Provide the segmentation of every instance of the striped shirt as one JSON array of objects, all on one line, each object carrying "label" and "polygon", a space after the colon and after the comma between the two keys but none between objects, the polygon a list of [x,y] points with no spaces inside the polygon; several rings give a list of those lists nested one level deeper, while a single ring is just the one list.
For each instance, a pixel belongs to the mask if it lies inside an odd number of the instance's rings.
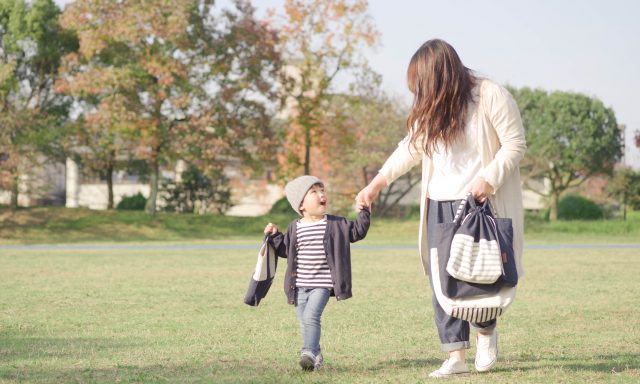
[{"label": "striped shirt", "polygon": [[296,230],[297,238],[297,257],[296,280],[296,287],[315,288],[332,288],[333,286],[330,269],[329,268],[323,242],[327,223],[326,217],[319,221],[311,223],[304,223],[298,222]]}]

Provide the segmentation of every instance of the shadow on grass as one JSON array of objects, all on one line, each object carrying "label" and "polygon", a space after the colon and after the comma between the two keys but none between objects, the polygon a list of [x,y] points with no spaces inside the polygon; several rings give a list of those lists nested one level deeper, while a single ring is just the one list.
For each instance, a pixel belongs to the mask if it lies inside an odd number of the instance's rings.
[{"label": "shadow on grass", "polygon": [[[265,361],[260,362],[246,360],[228,361],[201,361],[190,364],[176,364],[169,361],[160,364],[142,365],[120,364],[114,358],[113,367],[95,367],[94,363],[84,361],[81,367],[68,363],[64,366],[50,367],[40,361],[7,363],[4,355],[0,362],[0,380],[9,380],[46,383],[75,382],[109,383],[118,382],[144,382],[163,383],[186,382],[235,383],[327,383],[344,379],[350,382],[361,382],[376,381],[380,374],[390,379],[395,376],[404,377],[403,370],[417,370],[426,369],[424,373],[441,363],[441,359],[406,359],[382,361],[373,366],[359,366],[330,364],[321,372],[303,372],[293,363],[284,367],[280,364],[275,365]],[[539,371],[553,369],[559,369],[576,373],[588,371],[606,374],[618,374],[636,377],[640,374],[637,369],[622,367],[614,362],[608,364],[607,359],[630,361],[637,361],[638,356],[631,354],[598,357],[606,360],[596,363],[580,363],[570,358],[553,362],[539,361],[540,364],[528,364],[526,360],[509,367],[498,367],[485,378],[496,377],[514,372]],[[102,342],[102,348],[117,348],[126,344],[112,345]],[[61,357],[60,353],[50,351],[49,358]],[[80,339],[75,342],[86,343],[92,340]]]},{"label": "shadow on grass", "polygon": [[587,371],[603,373],[623,373],[628,372],[640,377],[640,354],[636,353],[620,353],[616,354],[589,356],[567,356],[561,357],[555,356],[548,358],[530,358],[526,357],[516,358],[511,358],[502,362],[508,365],[513,364],[513,369],[500,364],[493,370],[496,372],[508,372],[514,369],[521,371],[527,371],[556,368],[578,372],[583,372]]},{"label": "shadow on grass", "polygon": [[142,345],[142,342],[136,342],[130,339],[124,340],[118,339],[96,338],[46,338],[25,336],[7,335],[0,335],[0,362],[2,365],[16,361],[35,361],[45,359],[63,359],[77,357],[82,360],[87,357],[82,355],[88,351],[99,353],[105,353],[105,351],[112,351],[123,350]]},{"label": "shadow on grass", "polygon": [[380,369],[399,368],[423,368],[436,366],[440,366],[444,359],[432,358],[427,359],[409,359],[387,360],[379,362],[373,369],[376,370]]},{"label": "shadow on grass", "polygon": [[39,361],[32,357],[27,361],[17,361],[7,364],[0,359],[0,381],[6,380],[20,382],[57,383],[112,383],[123,382],[166,383],[191,382],[221,383],[299,383],[311,379],[315,382],[323,376],[312,373],[303,372],[293,366],[284,370],[280,367],[241,361],[231,362],[203,361],[190,364],[177,364],[169,361],[165,363],[145,365],[122,364],[113,359],[113,366],[105,367],[103,362],[102,367],[96,367],[97,363],[83,359],[82,364],[67,363],[62,364],[54,359],[60,355],[54,353],[53,361]]}]

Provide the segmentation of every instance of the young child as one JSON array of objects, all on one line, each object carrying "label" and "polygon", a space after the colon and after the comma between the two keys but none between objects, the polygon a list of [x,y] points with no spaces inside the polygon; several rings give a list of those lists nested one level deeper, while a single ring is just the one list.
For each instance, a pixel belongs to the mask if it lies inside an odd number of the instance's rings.
[{"label": "young child", "polygon": [[318,370],[324,364],[320,346],[321,326],[321,316],[330,296],[335,296],[338,301],[351,298],[351,276],[350,243],[361,240],[366,236],[370,223],[370,210],[362,203],[358,204],[358,218],[354,222],[342,217],[327,214],[327,198],[322,181],[314,176],[305,175],[290,181],[285,188],[286,197],[294,210],[299,214],[300,218],[291,222],[284,234],[278,231],[276,225],[269,223],[264,230],[279,257],[287,258],[288,264],[284,281],[284,288],[289,304],[295,305],[303,341],[299,364],[305,370]]}]

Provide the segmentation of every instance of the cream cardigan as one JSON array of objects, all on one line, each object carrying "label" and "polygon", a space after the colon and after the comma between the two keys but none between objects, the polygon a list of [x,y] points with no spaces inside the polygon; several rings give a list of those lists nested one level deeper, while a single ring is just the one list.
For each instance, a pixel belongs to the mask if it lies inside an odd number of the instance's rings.
[{"label": "cream cardigan", "polygon": [[[522,264],[524,225],[521,182],[519,168],[519,163],[526,151],[525,135],[519,110],[513,98],[506,89],[489,80],[483,79],[480,82],[478,118],[478,148],[481,156],[485,180],[493,187],[494,191],[491,201],[499,217],[512,218],[514,233],[514,253],[519,277],[525,276]],[[399,144],[397,148],[378,172],[385,178],[388,185],[422,161],[422,178],[420,204],[419,251],[425,273],[428,274],[429,262],[429,254],[427,238],[427,220],[426,203],[428,199],[428,184],[431,180],[432,162],[424,153],[423,146],[418,143],[417,148],[409,143],[410,133]]]}]

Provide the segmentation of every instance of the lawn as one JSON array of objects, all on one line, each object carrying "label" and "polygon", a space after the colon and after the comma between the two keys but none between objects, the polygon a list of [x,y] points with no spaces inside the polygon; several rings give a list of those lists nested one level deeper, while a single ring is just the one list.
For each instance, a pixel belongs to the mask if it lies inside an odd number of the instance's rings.
[{"label": "lawn", "polygon": [[[258,248],[214,249],[221,242],[208,242],[209,249],[190,248],[151,242],[144,246],[92,247],[0,247],[0,382],[83,383],[141,382],[166,383],[417,383],[427,381],[426,375],[440,364],[443,358],[433,322],[427,283],[421,271],[416,250],[410,247],[376,248],[376,244],[395,242],[380,229],[353,249],[354,297],[341,303],[332,299],[324,315],[322,343],[326,362],[324,372],[302,373],[296,363],[300,344],[294,310],[284,302],[281,269],[270,293],[257,309],[242,303]],[[639,248],[541,249],[528,248],[525,261],[527,275],[521,284],[516,302],[500,320],[500,361],[495,372],[472,375],[469,380],[475,383],[532,383],[551,382],[574,383],[636,383],[640,381],[640,320],[638,316],[637,275],[640,270]],[[475,349],[468,354],[471,363]]]},{"label": "lawn", "polygon": [[[0,244],[84,243],[89,242],[143,242],[147,241],[196,242],[206,241],[253,242],[260,238],[264,226],[271,221],[284,229],[295,216],[292,210],[290,215],[281,214],[258,217],[228,217],[220,215],[203,215],[159,213],[153,216],[137,211],[94,211],[86,209],[68,209],[56,207],[37,207],[10,212],[7,208],[0,208]],[[558,243],[640,243],[640,211],[629,213],[627,222],[620,219],[590,221],[561,221],[553,223],[531,220],[526,223],[526,242],[531,244]],[[418,219],[401,220],[381,219],[376,217],[374,209],[371,232],[367,241],[382,244],[415,244],[417,240]]]}]

